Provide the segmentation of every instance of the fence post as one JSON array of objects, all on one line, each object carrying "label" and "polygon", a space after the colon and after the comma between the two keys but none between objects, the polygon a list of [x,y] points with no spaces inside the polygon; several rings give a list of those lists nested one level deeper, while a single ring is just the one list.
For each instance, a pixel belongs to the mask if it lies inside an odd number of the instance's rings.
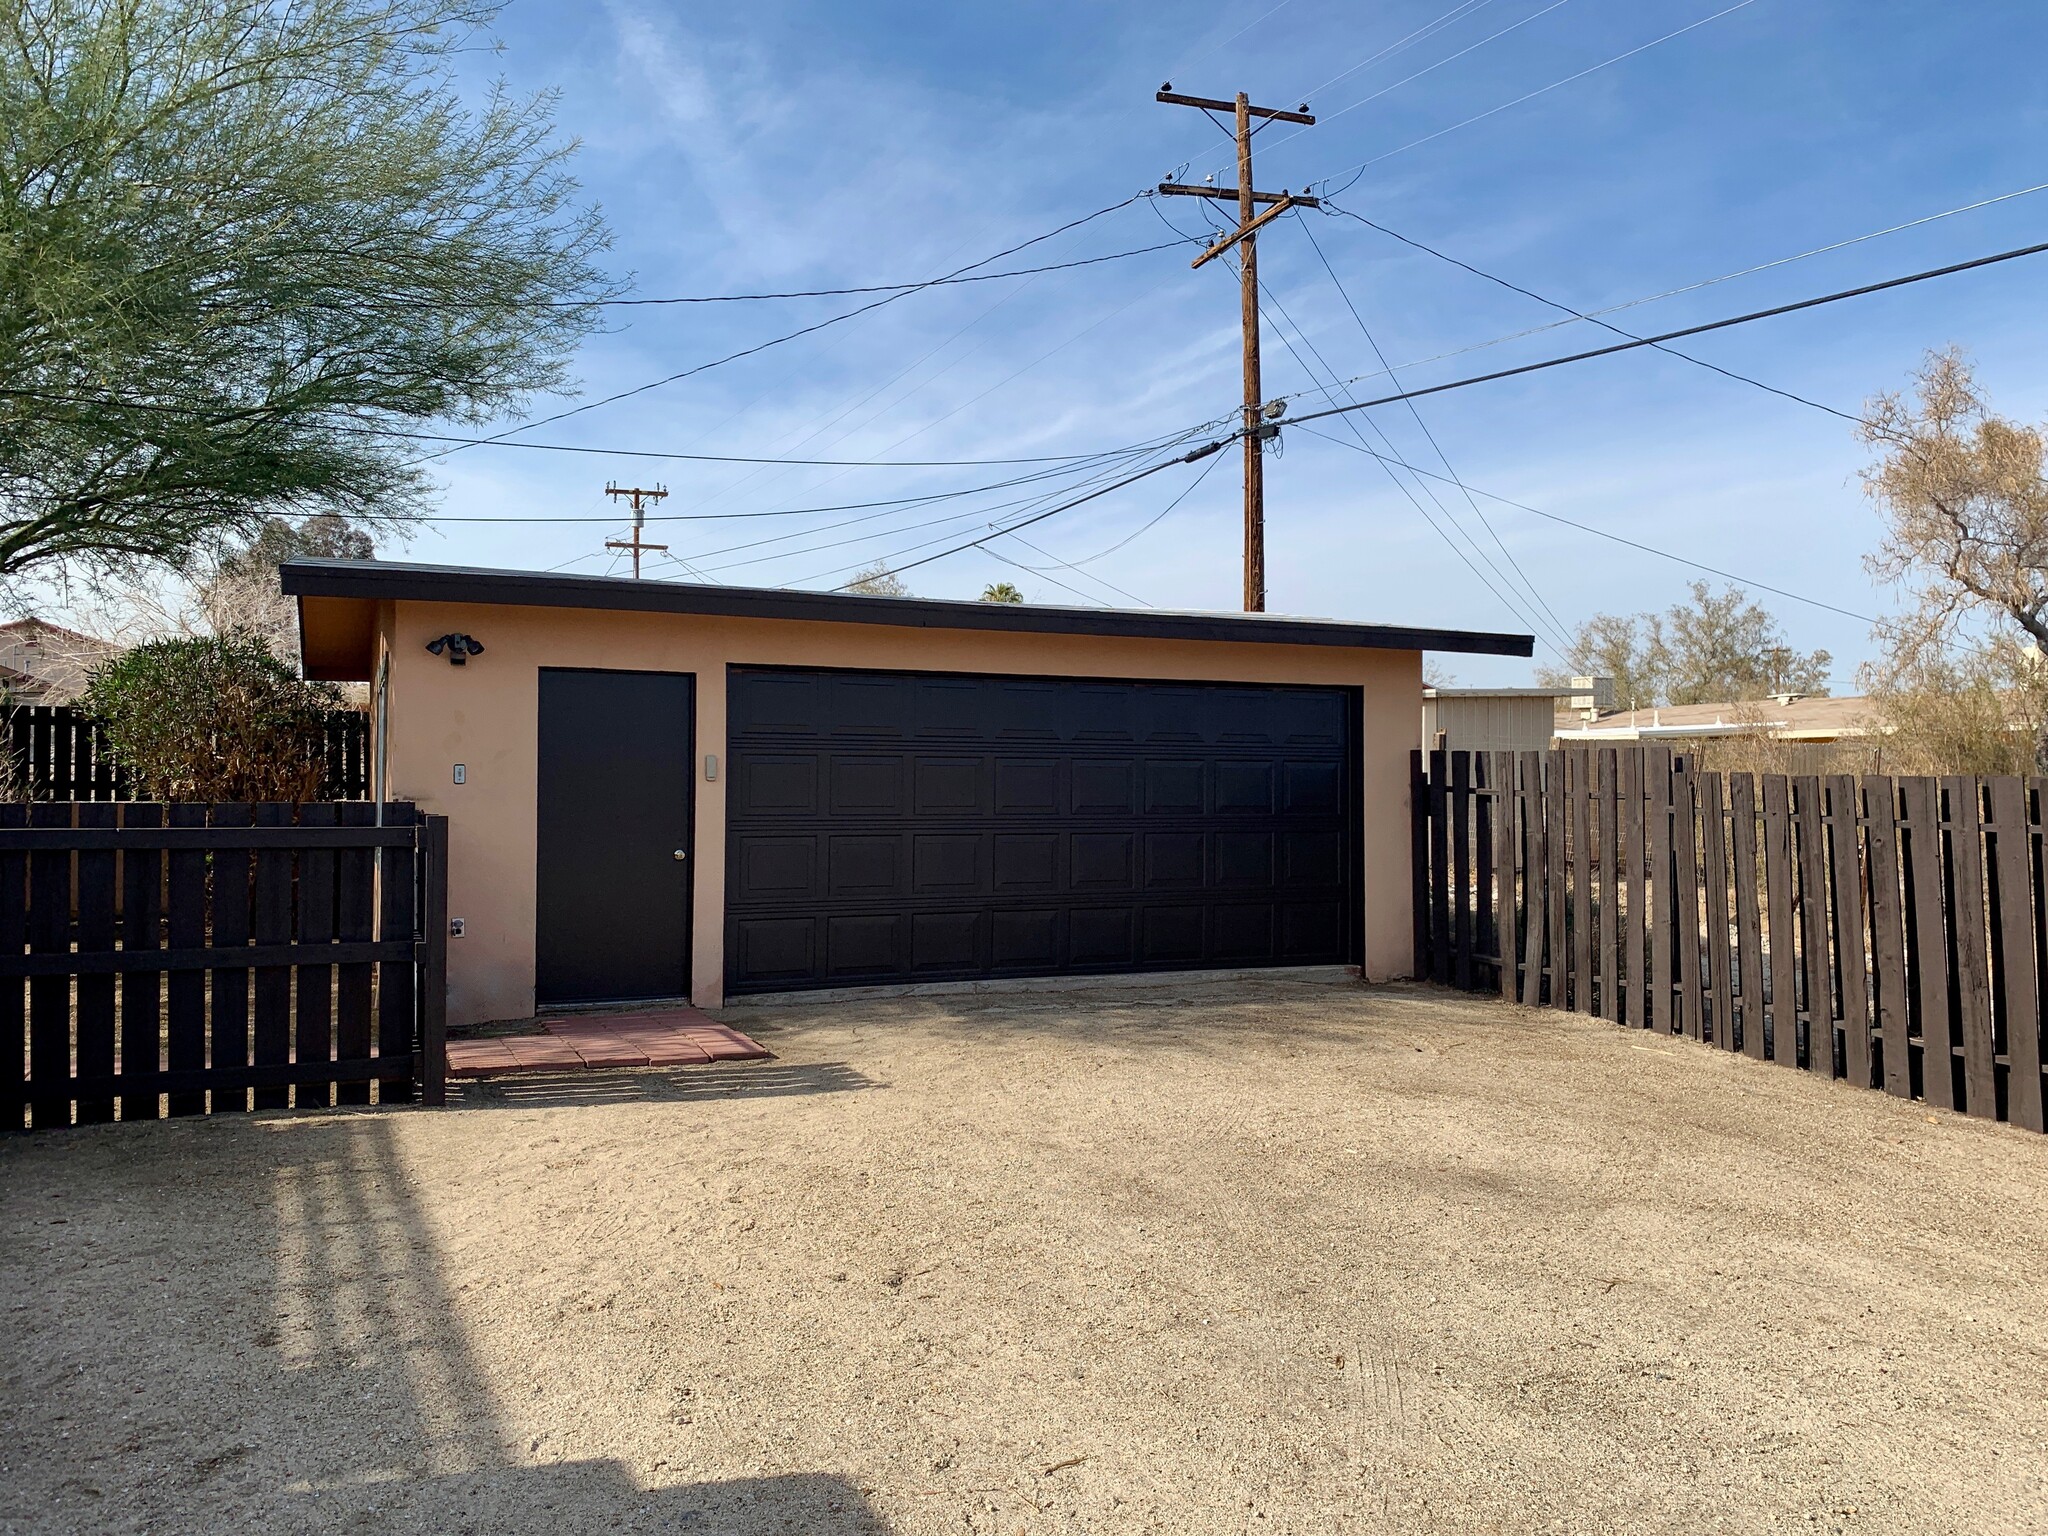
[{"label": "fence post", "polygon": [[1523,922],[1521,1001],[1526,1007],[1542,1004],[1547,926],[1548,856],[1549,815],[1545,787],[1545,764],[1549,754],[1531,750],[1520,755],[1520,817],[1524,853],[1521,907]]},{"label": "fence post", "polygon": [[1451,906],[1451,933],[1453,964],[1451,982],[1461,990],[1471,990],[1472,954],[1475,938],[1472,904],[1471,822],[1473,801],[1472,754],[1469,750],[1450,753],[1451,864],[1448,881]]},{"label": "fence post", "polygon": [[1429,789],[1424,770],[1424,755],[1420,748],[1411,751],[1411,861],[1413,952],[1412,974],[1418,979],[1427,979],[1431,973],[1430,937],[1431,885],[1429,826]]},{"label": "fence post", "polygon": [[434,1107],[445,1106],[447,958],[448,921],[447,896],[448,817],[439,815],[423,816],[419,838],[421,936],[418,947],[420,1032],[416,1070],[423,1104]]},{"label": "fence post", "polygon": [[1964,1074],[1964,1113],[1981,1118],[1996,1118],[1995,1070],[1986,909],[1982,899],[1984,859],[1980,780],[1962,776],[1946,776],[1939,780],[1946,798],[1950,831],[1952,924]]}]

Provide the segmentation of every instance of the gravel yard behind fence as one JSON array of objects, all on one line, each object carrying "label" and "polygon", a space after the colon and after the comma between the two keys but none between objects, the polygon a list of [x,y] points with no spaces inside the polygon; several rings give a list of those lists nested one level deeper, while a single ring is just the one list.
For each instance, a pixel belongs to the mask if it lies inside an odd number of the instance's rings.
[{"label": "gravel yard behind fence", "polygon": [[0,1141],[0,1531],[896,1532],[1988,1532],[2048,1528],[2048,1140],[1582,1019],[1416,989],[1276,979],[801,1005],[724,1015],[778,1053],[763,1065],[581,1075],[470,1090],[468,1107],[109,1126]]}]

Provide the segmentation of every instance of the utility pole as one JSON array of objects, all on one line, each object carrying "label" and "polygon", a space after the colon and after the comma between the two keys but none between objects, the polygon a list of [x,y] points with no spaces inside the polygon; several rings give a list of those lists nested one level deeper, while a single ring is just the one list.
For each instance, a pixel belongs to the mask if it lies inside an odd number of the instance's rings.
[{"label": "utility pole", "polygon": [[[1320,206],[1317,198],[1287,192],[1261,193],[1254,190],[1251,144],[1253,118],[1314,125],[1305,103],[1296,111],[1253,106],[1242,91],[1229,101],[1174,94],[1169,81],[1155,94],[1158,102],[1202,109],[1205,113],[1230,112],[1234,117],[1238,185],[1234,189],[1161,182],[1159,194],[1193,196],[1237,203],[1238,227],[1193,260],[1196,269],[1235,246],[1240,246],[1241,318],[1243,337],[1244,549],[1244,610],[1263,613],[1266,605],[1263,462],[1264,443],[1277,435],[1278,428],[1266,419],[1260,376],[1260,328],[1255,231],[1291,208]],[[1264,213],[1253,215],[1257,204],[1268,205]]]},{"label": "utility pole", "polygon": [[645,517],[644,502],[659,502],[669,494],[663,486],[652,489],[623,488],[608,482],[605,494],[615,500],[621,496],[630,498],[633,517],[631,541],[608,540],[606,548],[631,551],[633,563],[633,575],[636,580],[641,577],[641,559],[643,551],[668,551],[667,544],[645,543],[642,539]]}]

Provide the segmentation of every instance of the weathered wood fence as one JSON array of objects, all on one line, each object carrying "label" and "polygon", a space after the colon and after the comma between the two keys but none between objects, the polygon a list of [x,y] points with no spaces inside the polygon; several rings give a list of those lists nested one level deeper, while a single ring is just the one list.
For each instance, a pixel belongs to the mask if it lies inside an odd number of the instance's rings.
[{"label": "weathered wood fence", "polygon": [[447,819],[417,815],[414,806],[369,804],[0,804],[0,1061],[0,1130],[246,1110],[443,1098]]},{"label": "weathered wood fence", "polygon": [[[92,802],[129,801],[137,798],[123,770],[110,753],[97,721],[70,705],[16,705],[7,708],[1,718],[9,772],[8,797],[31,801]],[[321,745],[325,774],[323,798],[337,801],[366,799],[370,793],[369,716],[360,710],[334,710],[326,716]]]},{"label": "weathered wood fence", "polygon": [[2043,1015],[2048,998],[2048,851],[2043,839],[2048,780],[1702,774],[1664,748],[1416,755],[1414,774],[1417,956],[1422,973],[1440,982],[1700,1040],[1727,1050],[1986,1118],[2044,1130]]}]

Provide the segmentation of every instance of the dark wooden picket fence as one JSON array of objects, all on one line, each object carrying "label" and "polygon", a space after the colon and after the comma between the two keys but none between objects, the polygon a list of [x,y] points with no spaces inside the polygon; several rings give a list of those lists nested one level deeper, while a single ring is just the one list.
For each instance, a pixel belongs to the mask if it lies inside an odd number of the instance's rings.
[{"label": "dark wooden picket fence", "polygon": [[1667,748],[1507,753],[1440,752],[1415,755],[1416,946],[1421,972],[1440,982],[1700,1040],[1724,1049],[1968,1113],[2044,1130],[2043,1013],[2048,996],[2048,780],[1715,774],[1699,772]]},{"label": "dark wooden picket fence", "polygon": [[[104,802],[130,801],[137,798],[121,766],[112,758],[97,722],[78,708],[66,705],[14,705],[4,712],[4,744],[9,766],[7,798],[31,801]],[[369,716],[360,710],[334,710],[326,716],[321,746],[325,770],[323,799],[340,801],[368,799],[370,792]]]},{"label": "dark wooden picket fence", "polygon": [[246,1110],[444,1099],[446,818],[419,815],[410,804],[385,805],[382,826],[370,804],[0,804],[0,1060],[0,1130]]}]

